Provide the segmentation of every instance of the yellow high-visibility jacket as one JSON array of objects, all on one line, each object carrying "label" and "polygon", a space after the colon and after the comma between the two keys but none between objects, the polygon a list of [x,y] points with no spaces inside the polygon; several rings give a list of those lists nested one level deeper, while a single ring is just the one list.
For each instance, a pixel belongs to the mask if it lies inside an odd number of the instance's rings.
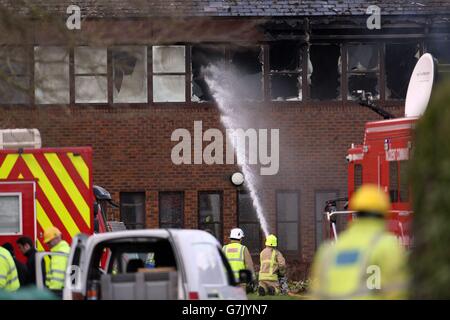
[{"label": "yellow high-visibility jacket", "polygon": [[241,244],[236,242],[233,242],[223,246],[223,251],[229,262],[234,275],[237,282],[239,279],[239,271],[246,268],[245,260],[244,255],[245,246]]},{"label": "yellow high-visibility jacket", "polygon": [[0,247],[0,289],[10,292],[16,291],[20,288],[20,284],[16,267],[15,263],[9,251],[2,247]]},{"label": "yellow high-visibility jacket", "polygon": [[387,231],[385,221],[373,218],[360,218],[351,222],[349,228],[340,235],[336,243],[324,243],[317,252],[312,268],[311,279],[311,290],[312,298],[319,299],[403,299],[407,298],[407,291],[408,277],[406,253],[395,236]]},{"label": "yellow high-visibility jacket", "polygon": [[51,257],[50,267],[47,272],[46,281],[46,285],[49,289],[54,290],[62,290],[64,287],[65,273],[67,265],[68,259],[68,255],[70,251],[70,247],[66,241],[62,240],[55,246],[51,250],[51,252],[56,252],[65,254],[65,256],[57,255]]}]

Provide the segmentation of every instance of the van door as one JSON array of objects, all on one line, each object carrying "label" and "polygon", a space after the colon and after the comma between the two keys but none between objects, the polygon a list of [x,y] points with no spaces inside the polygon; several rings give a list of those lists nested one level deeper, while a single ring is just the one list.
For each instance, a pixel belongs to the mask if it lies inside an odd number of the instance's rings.
[{"label": "van door", "polygon": [[[35,199],[35,181],[0,181],[0,241],[2,244],[8,242],[14,246],[15,252],[19,252],[15,241],[22,236],[30,237],[34,242],[36,239]],[[18,259],[24,263],[26,258],[21,254],[17,254]]]},{"label": "van door", "polygon": [[66,300],[79,299],[83,298],[85,290],[85,284],[83,284],[83,270],[86,259],[85,257],[86,245],[89,236],[85,234],[77,234],[72,240],[71,248],[68,259],[68,266],[66,271],[65,280],[65,284],[63,292],[63,299]]}]

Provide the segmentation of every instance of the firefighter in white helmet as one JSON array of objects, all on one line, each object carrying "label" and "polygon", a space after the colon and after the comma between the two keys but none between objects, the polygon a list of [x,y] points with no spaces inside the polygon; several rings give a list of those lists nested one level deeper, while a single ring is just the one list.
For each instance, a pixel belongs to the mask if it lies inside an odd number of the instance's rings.
[{"label": "firefighter in white helmet", "polygon": [[223,251],[229,262],[232,270],[234,274],[236,281],[239,281],[239,270],[246,269],[250,271],[254,274],[254,267],[252,259],[249,251],[247,247],[242,244],[242,240],[244,237],[244,233],[242,229],[238,228],[235,228],[231,230],[229,238],[230,238],[230,243],[224,246],[223,247]]},{"label": "firefighter in white helmet", "polygon": [[280,294],[280,288],[279,277],[284,277],[286,274],[286,263],[285,259],[279,250],[276,249],[277,245],[277,238],[275,235],[271,234],[267,236],[265,244],[266,247],[261,251],[260,256],[260,270],[258,279],[259,283],[258,294],[263,296],[267,293],[270,295]]}]

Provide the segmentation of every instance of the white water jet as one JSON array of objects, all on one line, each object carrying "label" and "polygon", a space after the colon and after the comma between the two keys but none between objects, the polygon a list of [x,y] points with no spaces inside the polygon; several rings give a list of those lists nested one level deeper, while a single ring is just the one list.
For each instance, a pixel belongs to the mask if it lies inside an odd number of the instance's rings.
[{"label": "white water jet", "polygon": [[[240,128],[247,129],[249,122],[257,115],[253,114],[247,114],[240,108],[240,104],[243,100],[243,93],[249,88],[235,73],[222,67],[214,65],[209,65],[203,72],[207,84],[220,110],[221,114],[220,120],[225,128],[234,130]],[[256,189],[257,177],[248,163],[246,155],[245,148],[237,148],[235,139],[227,133],[228,142],[232,145],[236,153],[237,159],[245,179],[260,225],[266,238],[269,233],[267,221],[263,213],[263,209]]]}]

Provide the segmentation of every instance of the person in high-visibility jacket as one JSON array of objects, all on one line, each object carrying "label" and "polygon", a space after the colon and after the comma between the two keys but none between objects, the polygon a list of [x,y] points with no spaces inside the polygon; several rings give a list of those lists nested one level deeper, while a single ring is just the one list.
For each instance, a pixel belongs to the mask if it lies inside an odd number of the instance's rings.
[{"label": "person in high-visibility jacket", "polygon": [[62,239],[62,235],[59,229],[55,227],[50,227],[44,231],[44,242],[47,243],[53,253],[60,253],[64,255],[55,255],[51,256],[50,266],[47,272],[46,277],[46,285],[49,289],[54,290],[62,290],[64,287],[65,273],[67,266],[68,259],[68,255],[70,251],[70,247],[68,243]]},{"label": "person in high-visibility jacket", "polygon": [[14,260],[9,251],[2,247],[0,247],[0,290],[4,290],[10,292],[14,292],[20,288],[20,283],[18,278],[18,274]]},{"label": "person in high-visibility jacket", "polygon": [[239,271],[245,269],[249,270],[254,275],[254,267],[252,259],[249,251],[247,247],[241,243],[244,237],[244,233],[242,229],[238,228],[235,228],[231,230],[229,238],[230,238],[230,243],[226,245],[222,249],[229,262],[234,275],[237,282],[239,281]]},{"label": "person in high-visibility jacket", "polygon": [[260,256],[260,270],[258,278],[259,283],[258,294],[263,296],[267,293],[270,295],[280,294],[280,290],[279,277],[283,277],[286,273],[286,263],[285,259],[279,250],[276,249],[277,245],[277,237],[272,234],[267,236],[265,243],[265,248],[261,251]]},{"label": "person in high-visibility jacket", "polygon": [[350,222],[348,229],[341,234],[335,243],[325,243],[319,248],[312,266],[311,281],[311,294],[313,299],[403,299],[407,297],[407,289],[408,277],[406,253],[395,236],[386,230],[386,221],[390,208],[390,200],[386,193],[379,189],[376,185],[366,184],[356,191],[349,201],[349,209],[356,212],[356,219]]}]

